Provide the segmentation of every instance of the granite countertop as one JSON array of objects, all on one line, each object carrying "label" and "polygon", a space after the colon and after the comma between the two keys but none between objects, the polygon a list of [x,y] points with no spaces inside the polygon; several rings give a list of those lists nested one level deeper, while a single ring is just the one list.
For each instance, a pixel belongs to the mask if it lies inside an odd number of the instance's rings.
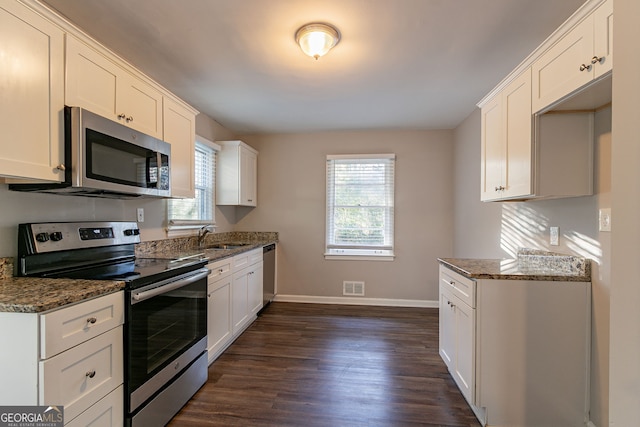
[{"label": "granite countertop", "polygon": [[38,313],[46,311],[111,293],[124,289],[125,281],[98,280],[62,279],[36,278],[32,277],[9,277],[0,279],[0,312],[29,313]]},{"label": "granite countertop", "polygon": [[511,259],[476,259],[454,258],[437,258],[441,264],[466,277],[474,279],[530,280],[547,281],[564,281],[591,282],[591,269],[590,260],[580,257],[570,255],[526,249],[521,249],[518,253],[517,258]]},{"label": "granite countertop", "polygon": [[[13,258],[0,258],[0,312],[31,313],[39,313],[121,290],[125,288],[125,282],[109,280],[56,279],[32,277],[13,277]],[[278,242],[277,233],[248,233],[236,232],[217,236],[215,240],[205,241],[205,249],[198,249],[193,247],[193,241],[178,239],[170,239],[162,241],[145,242],[136,249],[136,257],[141,258],[185,259],[194,258],[205,259],[212,261],[233,256],[254,249]],[[211,246],[222,241],[244,245],[237,248],[227,249],[212,249]]]},{"label": "granite countertop", "polygon": [[186,249],[174,248],[162,249],[155,252],[148,252],[138,256],[140,257],[147,258],[175,259],[179,260],[193,258],[205,258],[211,262],[236,255],[248,251],[258,248],[262,248],[266,245],[277,242],[270,240],[265,240],[248,243],[241,243],[243,246],[227,249],[217,249],[205,247],[201,249]]}]

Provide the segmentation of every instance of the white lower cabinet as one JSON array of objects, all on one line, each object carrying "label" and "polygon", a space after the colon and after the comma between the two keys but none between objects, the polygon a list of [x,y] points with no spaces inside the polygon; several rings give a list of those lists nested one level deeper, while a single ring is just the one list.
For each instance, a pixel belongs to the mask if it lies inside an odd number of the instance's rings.
[{"label": "white lower cabinet", "polygon": [[207,320],[208,324],[207,328],[208,336],[208,359],[209,363],[213,362],[226,348],[232,340],[231,308],[232,268],[232,258],[227,258],[207,265],[211,272],[208,279],[208,305]]},{"label": "white lower cabinet", "polygon": [[12,351],[0,352],[0,378],[16,387],[0,387],[0,401],[7,405],[63,405],[65,425],[123,426],[123,344],[124,298],[123,292],[117,292],[80,303],[43,313],[0,313],[0,342],[12,342]]},{"label": "white lower cabinet", "polygon": [[482,424],[490,426],[584,426],[589,420],[589,409],[590,290],[590,282],[578,282],[482,279],[472,280],[440,266],[440,353],[457,385]]},{"label": "white lower cabinet", "polygon": [[208,359],[211,364],[256,318],[257,312],[262,308],[263,280],[262,247],[239,254],[231,258],[227,258],[208,264],[208,268],[211,272],[208,279]]},{"label": "white lower cabinet", "polygon": [[476,311],[474,307],[465,302],[459,297],[461,291],[455,288],[455,283],[464,283],[465,288],[470,288],[468,281],[456,280],[450,275],[441,274],[440,289],[440,354],[459,388],[468,402],[473,402],[475,398],[475,345]]},{"label": "white lower cabinet", "polygon": [[120,426],[124,425],[123,386],[121,385],[77,417],[64,425],[69,427],[103,427]]}]

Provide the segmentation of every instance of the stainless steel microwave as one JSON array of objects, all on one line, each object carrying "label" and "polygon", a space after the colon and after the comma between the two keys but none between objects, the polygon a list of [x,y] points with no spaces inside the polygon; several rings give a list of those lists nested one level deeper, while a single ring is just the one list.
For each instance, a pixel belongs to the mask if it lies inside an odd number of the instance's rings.
[{"label": "stainless steel microwave", "polygon": [[170,144],[93,113],[83,108],[66,106],[64,114],[65,126],[65,180],[61,183],[10,184],[9,189],[19,191],[27,191],[116,198],[143,197],[170,197]]}]

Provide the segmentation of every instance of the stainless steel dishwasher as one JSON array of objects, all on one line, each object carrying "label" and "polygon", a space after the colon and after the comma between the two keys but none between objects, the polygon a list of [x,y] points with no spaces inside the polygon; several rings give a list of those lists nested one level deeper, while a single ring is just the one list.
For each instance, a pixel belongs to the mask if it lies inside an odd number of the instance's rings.
[{"label": "stainless steel dishwasher", "polygon": [[273,300],[275,293],[275,268],[276,244],[270,244],[263,247],[263,309]]}]

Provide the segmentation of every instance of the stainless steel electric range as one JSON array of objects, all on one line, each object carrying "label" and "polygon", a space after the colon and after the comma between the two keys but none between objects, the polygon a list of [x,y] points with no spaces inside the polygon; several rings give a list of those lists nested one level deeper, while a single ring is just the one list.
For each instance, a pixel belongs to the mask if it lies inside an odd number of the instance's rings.
[{"label": "stainless steel electric range", "polygon": [[136,222],[77,222],[73,223],[32,223],[19,225],[18,248],[18,275],[36,277],[121,280],[125,282],[124,364],[125,368],[125,418],[128,426],[158,426],[166,424],[207,380],[207,357],[206,353],[207,329],[207,259],[173,260],[135,257],[135,244],[140,242],[139,229]]}]

